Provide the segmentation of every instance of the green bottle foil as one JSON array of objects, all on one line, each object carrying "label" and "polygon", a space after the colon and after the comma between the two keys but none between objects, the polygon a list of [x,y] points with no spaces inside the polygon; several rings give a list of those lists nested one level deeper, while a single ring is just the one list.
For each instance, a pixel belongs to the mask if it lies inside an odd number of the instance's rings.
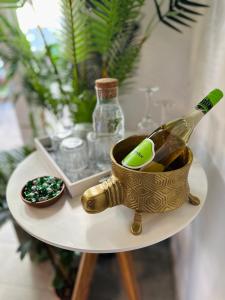
[{"label": "green bottle foil", "polygon": [[222,91],[218,89],[215,89],[209,93],[201,102],[199,102],[195,108],[198,110],[200,110],[205,114],[213,107],[218,103],[223,96],[223,92]]}]

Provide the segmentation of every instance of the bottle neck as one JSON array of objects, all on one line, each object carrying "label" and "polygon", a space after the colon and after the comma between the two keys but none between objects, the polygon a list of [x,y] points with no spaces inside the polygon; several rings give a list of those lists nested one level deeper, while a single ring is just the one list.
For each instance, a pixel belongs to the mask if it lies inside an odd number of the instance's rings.
[{"label": "bottle neck", "polygon": [[189,126],[194,129],[195,127],[205,114],[206,114],[216,105],[223,95],[221,91],[217,89],[216,89],[211,92],[202,100],[198,103],[190,114],[185,117],[185,118]]},{"label": "bottle neck", "polygon": [[118,88],[116,87],[112,88],[103,88],[105,89],[96,88],[97,104],[118,104]]},{"label": "bottle neck", "polygon": [[195,108],[192,112],[184,117],[185,123],[185,127],[184,125],[183,132],[181,129],[180,137],[185,143],[189,143],[188,142],[193,131],[197,125],[204,115],[204,113],[200,110],[196,110]]},{"label": "bottle neck", "polygon": [[186,140],[188,141],[189,138],[192,132],[196,126],[205,114],[207,114],[218,102],[221,98],[222,98],[223,94],[220,90],[216,89],[212,90],[207,96],[196,105],[195,108],[189,115],[185,116],[185,120],[187,124],[187,127],[190,128],[190,129],[187,135]]},{"label": "bottle neck", "polygon": [[205,114],[200,110],[195,109],[191,111],[192,112],[188,114],[185,118],[189,125],[194,129],[195,127],[199,122]]},{"label": "bottle neck", "polygon": [[118,97],[109,98],[105,98],[97,97],[97,103],[98,105],[111,104],[117,104],[119,103],[118,98]]}]

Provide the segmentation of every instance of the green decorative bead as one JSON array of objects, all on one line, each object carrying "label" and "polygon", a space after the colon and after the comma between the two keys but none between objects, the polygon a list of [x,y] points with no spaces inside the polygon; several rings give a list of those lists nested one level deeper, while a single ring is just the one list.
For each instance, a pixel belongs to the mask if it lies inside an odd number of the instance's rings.
[{"label": "green decorative bead", "polygon": [[54,197],[59,195],[61,191],[63,183],[64,182],[60,179],[56,178],[52,176],[45,176],[27,182],[27,183],[24,189],[23,194],[26,200],[33,202],[31,203],[47,200]]}]

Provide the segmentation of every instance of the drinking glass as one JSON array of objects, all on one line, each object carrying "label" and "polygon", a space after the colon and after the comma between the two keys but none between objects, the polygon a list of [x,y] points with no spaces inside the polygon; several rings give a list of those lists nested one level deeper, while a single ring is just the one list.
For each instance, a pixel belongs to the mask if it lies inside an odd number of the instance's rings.
[{"label": "drinking glass", "polygon": [[159,99],[159,101],[157,101],[156,106],[159,106],[160,108],[160,124],[163,124],[167,122],[168,120],[168,110],[171,110],[174,106],[174,104],[172,100],[166,99]]},{"label": "drinking glass", "polygon": [[54,132],[50,135],[51,141],[51,149],[52,155],[57,164],[61,165],[60,145],[64,139],[65,139],[71,136],[72,134],[72,130],[69,130],[64,128],[60,128],[60,130]]},{"label": "drinking glass", "polygon": [[65,173],[69,178],[73,182],[82,178],[84,170],[88,167],[88,156],[86,142],[83,140],[79,138],[75,137],[71,137],[63,140],[60,145],[60,165],[61,167]]},{"label": "drinking glass", "polygon": [[157,87],[143,87],[145,88],[140,88],[139,90],[145,93],[145,114],[141,121],[138,124],[138,131],[142,133],[149,133],[156,129],[158,126],[158,124],[152,119],[151,112],[151,108],[156,105],[155,104],[154,96],[153,95],[160,89]]},{"label": "drinking glass", "polygon": [[97,136],[95,132],[89,132],[87,136],[88,148],[90,162],[90,167],[92,168],[96,168],[101,171],[111,169],[110,151],[113,145],[117,142],[118,142],[118,137],[117,135]]}]

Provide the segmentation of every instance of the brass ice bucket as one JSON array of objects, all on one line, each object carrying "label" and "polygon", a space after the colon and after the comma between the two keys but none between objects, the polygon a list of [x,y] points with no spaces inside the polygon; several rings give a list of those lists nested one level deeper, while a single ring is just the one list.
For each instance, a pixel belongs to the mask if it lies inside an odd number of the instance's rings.
[{"label": "brass ice bucket", "polygon": [[143,140],[144,136],[132,136],[121,141],[114,146],[111,151],[112,171],[112,176],[104,182],[86,190],[81,198],[83,206],[86,212],[91,213],[99,213],[107,208],[122,204],[130,208],[135,210],[134,220],[131,226],[131,230],[133,234],[140,234],[142,230],[141,213],[161,213],[179,208],[185,201],[189,200],[192,205],[199,205],[199,199],[192,195],[191,196],[188,181],[188,174],[193,159],[193,155],[190,149],[186,148],[182,157],[175,162],[179,168],[165,172],[145,172],[128,169],[124,167],[120,164],[121,160],[138,144]]}]

